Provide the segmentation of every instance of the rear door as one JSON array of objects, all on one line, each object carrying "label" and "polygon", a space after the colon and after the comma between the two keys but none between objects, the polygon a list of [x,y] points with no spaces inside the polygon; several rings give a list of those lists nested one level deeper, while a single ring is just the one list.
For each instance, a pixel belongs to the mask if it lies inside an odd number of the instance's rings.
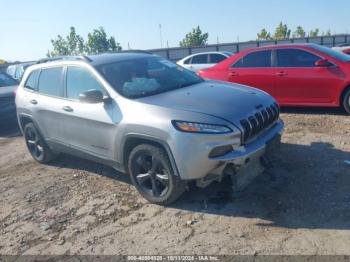
[{"label": "rear door", "polygon": [[208,54],[197,54],[199,55],[194,55],[192,58],[188,68],[189,69],[192,71],[197,72],[202,69],[204,69],[210,67],[210,65],[208,65],[208,61],[209,57]]},{"label": "rear door", "polygon": [[334,100],[332,88],[338,84],[339,78],[338,68],[336,66],[326,67],[316,67],[315,65],[316,61],[323,58],[306,50],[295,48],[282,48],[276,50],[276,55],[274,72],[275,76],[276,96],[279,103],[286,105],[307,105],[329,103]]},{"label": "rear door", "polygon": [[[57,142],[61,143],[65,141],[65,135],[64,118],[62,112],[62,108],[64,104],[63,95],[63,67],[51,67],[43,69],[40,71],[34,71],[29,77],[25,86],[28,90],[25,95],[25,99],[31,111],[33,116],[45,138],[49,142]],[[35,92],[33,85],[36,75],[34,74],[38,74],[37,92]]]},{"label": "rear door", "polygon": [[232,65],[230,67],[228,71],[228,78],[230,82],[237,83],[257,88],[262,90],[268,93],[273,96],[275,96],[274,83],[274,77],[273,70],[271,66],[272,62],[272,50],[262,50],[260,51],[254,51],[249,53],[242,57]]},{"label": "rear door", "polygon": [[117,120],[114,120],[113,112],[118,112],[118,107],[115,102],[90,104],[91,103],[83,103],[79,101],[79,95],[84,92],[90,90],[100,90],[105,96],[107,93],[102,85],[96,78],[90,70],[86,68],[78,66],[68,66],[66,70],[66,90],[65,95],[66,99],[64,100],[62,109],[64,116],[64,120],[66,139],[64,141],[74,148],[104,158],[113,159],[115,145],[114,140],[116,129],[116,124]]}]

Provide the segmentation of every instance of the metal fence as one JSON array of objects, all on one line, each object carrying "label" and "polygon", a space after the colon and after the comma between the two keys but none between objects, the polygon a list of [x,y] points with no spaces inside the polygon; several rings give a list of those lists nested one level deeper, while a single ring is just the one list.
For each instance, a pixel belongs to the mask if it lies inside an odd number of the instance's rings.
[{"label": "metal fence", "polygon": [[147,50],[153,53],[173,61],[177,61],[189,55],[197,53],[213,51],[228,51],[234,53],[238,53],[244,50],[261,46],[297,43],[313,43],[323,45],[330,47],[335,46],[339,44],[350,42],[350,34],[342,35],[325,36],[317,37],[295,38],[276,40],[250,41],[248,42],[230,43],[208,45],[200,47],[184,47],[186,48],[179,47],[171,48],[155,49]]}]

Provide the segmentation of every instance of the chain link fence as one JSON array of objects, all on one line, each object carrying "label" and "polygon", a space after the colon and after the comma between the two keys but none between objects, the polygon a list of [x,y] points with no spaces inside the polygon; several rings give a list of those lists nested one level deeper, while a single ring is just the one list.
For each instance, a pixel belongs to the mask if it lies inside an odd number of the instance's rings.
[{"label": "chain link fence", "polygon": [[312,43],[333,47],[339,44],[346,43],[350,42],[350,35],[346,34],[342,35],[325,36],[317,37],[295,38],[277,40],[272,40],[254,41],[235,43],[229,43],[209,45],[204,46],[200,47],[184,47],[186,48],[179,47],[171,48],[155,49],[147,50],[153,53],[173,61],[177,61],[189,55],[197,53],[215,51],[228,51],[234,53],[238,53],[241,51],[248,49],[262,46],[283,44],[304,43]]}]

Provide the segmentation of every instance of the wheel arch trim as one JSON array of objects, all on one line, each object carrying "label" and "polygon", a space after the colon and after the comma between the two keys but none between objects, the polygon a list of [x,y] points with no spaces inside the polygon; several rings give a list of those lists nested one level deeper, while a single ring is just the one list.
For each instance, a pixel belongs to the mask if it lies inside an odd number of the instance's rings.
[{"label": "wheel arch trim", "polygon": [[176,176],[180,176],[175,160],[169,145],[168,144],[168,143],[161,139],[149,135],[134,133],[130,133],[126,135],[125,135],[123,140],[121,144],[120,151],[119,149],[120,162],[123,166],[125,171],[127,171],[126,160],[127,162],[126,150],[126,146],[128,142],[132,139],[137,139],[141,140],[155,144],[157,144],[163,148],[166,152],[169,158],[173,171]]}]

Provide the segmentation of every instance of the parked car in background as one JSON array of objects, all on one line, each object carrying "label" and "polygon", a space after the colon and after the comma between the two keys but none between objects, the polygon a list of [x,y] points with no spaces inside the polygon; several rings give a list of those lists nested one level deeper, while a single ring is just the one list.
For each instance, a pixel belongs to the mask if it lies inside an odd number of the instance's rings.
[{"label": "parked car in background", "polygon": [[256,48],[244,51],[224,61],[209,69],[201,70],[198,74],[203,77],[209,79],[214,79],[247,85],[253,87],[263,90],[275,97],[281,106],[302,106],[343,107],[350,115],[350,56],[327,47],[314,44],[293,44],[291,45],[280,45]]},{"label": "parked car in background", "polygon": [[347,54],[350,55],[350,43],[342,43],[344,44],[340,44],[332,48],[335,50],[337,50]]},{"label": "parked car in background", "polygon": [[196,72],[202,69],[209,68],[233,55],[233,53],[229,52],[206,52],[204,53],[199,53],[188,56],[177,62],[177,64],[183,67],[192,71]]},{"label": "parked car in background", "polygon": [[9,66],[8,66],[7,70],[7,74],[14,78],[15,79],[19,81],[21,81],[22,78],[26,69],[27,68],[31,65],[35,63],[33,62],[28,62],[30,63],[25,63],[17,64]]},{"label": "parked car in background", "polygon": [[220,180],[224,174],[237,175],[240,170],[246,168],[252,172],[253,177],[263,170],[276,147],[279,143],[284,124],[279,118],[279,107],[271,96],[263,92],[242,86],[213,81],[206,81],[191,72],[163,58],[147,53],[129,52],[107,54],[43,63],[30,67],[25,74],[16,95],[18,120],[29,151],[35,160],[44,164],[53,159],[59,151],[83,157],[112,166],[116,169],[130,174],[131,180],[140,194],[151,202],[162,204],[168,204],[177,199],[185,190],[187,182],[196,181],[199,186],[206,186],[213,181]]},{"label": "parked car in background", "polygon": [[0,126],[2,126],[7,122],[16,120],[16,115],[15,96],[15,92],[18,85],[18,81],[17,81],[10,76],[5,73],[0,72]]}]

